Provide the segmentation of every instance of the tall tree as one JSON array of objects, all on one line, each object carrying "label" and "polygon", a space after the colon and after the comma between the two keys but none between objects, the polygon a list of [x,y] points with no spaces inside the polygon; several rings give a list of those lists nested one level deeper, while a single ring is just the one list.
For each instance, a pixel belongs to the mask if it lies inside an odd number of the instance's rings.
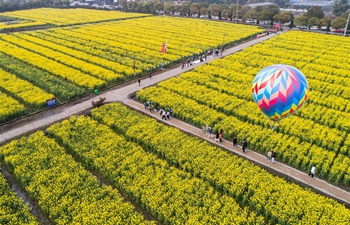
[{"label": "tall tree", "polygon": [[208,8],[210,6],[205,2],[201,2],[200,5],[200,7],[204,7]]},{"label": "tall tree", "polygon": [[208,13],[208,8],[206,7],[201,7],[200,10],[200,15],[207,15]]},{"label": "tall tree", "polygon": [[218,4],[211,4],[209,7],[209,9],[212,17],[213,16],[218,16],[220,12],[220,8]]},{"label": "tall tree", "polygon": [[200,4],[198,3],[192,3],[190,6],[190,11],[191,15],[198,14],[199,14],[199,10]]},{"label": "tall tree", "polygon": [[127,0],[119,0],[118,4],[119,2],[119,7],[121,7],[121,8],[124,12],[127,8]]},{"label": "tall tree", "polygon": [[223,9],[222,12],[222,16],[228,18],[232,16],[232,13],[230,8],[225,8],[227,9]]},{"label": "tall tree", "polygon": [[[347,21],[349,14],[349,12],[345,12],[339,16],[345,19],[347,20],[345,21]],[[350,25],[348,25],[347,30],[349,30],[350,29]],[[346,25],[346,24],[345,22],[344,29]]]},{"label": "tall tree", "polygon": [[343,13],[347,11],[348,8],[349,10],[349,5],[347,0],[339,0],[341,1],[336,1],[333,7],[333,14],[334,14],[338,16],[339,16]]},{"label": "tall tree", "polygon": [[259,14],[260,13],[255,10],[249,10],[248,12],[244,14],[243,19],[245,21],[249,19],[257,19],[259,15]]},{"label": "tall tree", "polygon": [[230,14],[231,11],[229,7],[228,6],[228,5],[221,4],[220,7],[221,15],[222,17],[226,17],[226,18],[230,16],[231,12]]},{"label": "tall tree", "polygon": [[345,19],[347,19],[349,15],[349,11],[343,13],[339,16],[342,17]]},{"label": "tall tree", "polygon": [[183,3],[180,7],[180,11],[181,15],[185,15],[188,14],[188,13],[190,9],[190,3],[188,2]]},{"label": "tall tree", "polygon": [[253,9],[249,6],[241,6],[240,8],[241,14],[238,15],[238,18],[243,18],[246,13],[251,10]]},{"label": "tall tree", "polygon": [[309,30],[311,26],[317,25],[317,23],[319,19],[316,17],[312,17],[308,19],[308,25],[307,23]]},{"label": "tall tree", "polygon": [[174,9],[173,7],[173,14],[178,13],[180,13],[180,6],[176,4],[177,5],[173,5]]},{"label": "tall tree", "polygon": [[294,23],[298,26],[307,26],[308,22],[308,17],[304,16],[300,16],[296,18],[295,17]]},{"label": "tall tree", "polygon": [[[238,18],[242,18],[242,13],[241,9],[242,9],[241,5],[240,5],[235,4],[231,5],[232,18],[235,18],[236,20],[236,16]],[[238,5],[238,9],[237,11],[237,7]]]},{"label": "tall tree", "polygon": [[329,22],[330,18],[321,18],[323,19],[319,19],[317,24],[319,28],[320,27],[323,26],[327,26]]},{"label": "tall tree", "polygon": [[279,10],[278,6],[274,5],[267,5],[269,6],[265,6],[261,12],[259,14],[258,19],[261,20],[267,20],[272,21],[274,16],[279,12]]},{"label": "tall tree", "polygon": [[[163,2],[155,2],[153,6],[153,10],[156,11],[160,11],[164,10],[164,6]],[[167,12],[167,9],[166,10]]]},{"label": "tall tree", "polygon": [[133,1],[128,1],[127,4],[127,9],[130,11],[135,11],[137,7],[137,2]]},{"label": "tall tree", "polygon": [[331,29],[331,19],[329,19],[327,26],[327,30],[325,31],[330,32],[331,31],[330,27]]},{"label": "tall tree", "polygon": [[273,17],[274,22],[275,21],[279,21],[277,22],[283,23],[290,22],[292,18],[293,15],[289,12],[281,12],[277,14]]},{"label": "tall tree", "polygon": [[331,24],[333,28],[337,29],[341,29],[345,27],[347,20],[344,18],[340,16],[338,17],[333,20],[332,20]]},{"label": "tall tree", "polygon": [[307,11],[306,16],[309,18],[314,17],[318,17],[316,18],[320,19],[324,18],[324,13],[322,9],[320,9],[322,8],[317,6],[314,6],[310,7]]},{"label": "tall tree", "polygon": [[294,27],[294,17],[293,20],[292,18],[288,27],[291,29]]},{"label": "tall tree", "polygon": [[255,11],[260,12],[265,8],[262,6],[256,6],[254,9]]},{"label": "tall tree", "polygon": [[[172,12],[172,14],[174,14],[174,10],[175,8],[173,2],[165,2],[165,11],[168,12]],[[162,2],[157,2],[155,5],[155,6],[159,4],[162,5],[163,5]],[[162,10],[161,8],[160,10]]]}]

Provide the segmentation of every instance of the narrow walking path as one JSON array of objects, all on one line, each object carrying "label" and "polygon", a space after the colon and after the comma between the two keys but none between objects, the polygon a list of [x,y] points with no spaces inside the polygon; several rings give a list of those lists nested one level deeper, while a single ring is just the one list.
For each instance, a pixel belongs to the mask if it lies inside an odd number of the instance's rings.
[{"label": "narrow walking path", "polygon": [[123,103],[139,111],[146,113],[150,116],[167,124],[203,139],[209,142],[227,150],[235,154],[247,159],[264,168],[270,171],[272,170],[276,173],[284,177],[292,179],[301,185],[309,187],[315,190],[316,192],[324,194],[335,199],[341,203],[343,203],[350,207],[350,193],[342,189],[330,184],[323,180],[317,178],[317,173],[315,178],[308,177],[308,174],[291,167],[285,164],[275,161],[275,163],[272,163],[267,160],[265,155],[262,155],[256,152],[248,150],[245,154],[240,147],[242,146],[234,147],[231,141],[223,140],[223,142],[221,143],[216,142],[214,138],[209,138],[209,136],[202,134],[201,129],[186,123],[180,120],[173,118],[169,120],[162,120],[158,112],[151,113],[145,109],[144,105],[131,99],[128,100]]},{"label": "narrow walking path", "polygon": [[[98,95],[106,97],[106,101],[110,102],[115,101],[125,101],[128,99],[128,95],[143,88],[153,85],[159,82],[193,69],[198,66],[205,64],[218,58],[221,58],[236,52],[260,42],[271,38],[278,34],[271,34],[261,38],[248,41],[234,47],[228,49],[223,52],[222,55],[216,57],[212,56],[209,56],[206,61],[194,64],[193,66],[186,67],[182,70],[180,66],[174,69],[166,70],[162,73],[151,78],[147,77],[141,80],[141,86],[138,85],[137,79],[135,79],[133,84],[125,86],[104,92],[103,91]],[[64,119],[70,116],[79,114],[92,107],[91,101],[97,97],[91,94],[91,97],[86,100],[69,107],[65,105],[58,106],[54,109],[42,113],[43,116],[36,115],[37,118],[33,121],[20,123],[18,127],[14,127],[4,132],[0,132],[0,144],[1,144],[17,137],[53,123]],[[31,118],[26,118],[24,120],[28,120]]]},{"label": "narrow walking path", "polygon": [[[193,134],[236,154],[254,162],[268,170],[272,170],[276,173],[286,177],[289,177],[298,183],[312,188],[316,191],[323,194],[334,198],[350,207],[350,193],[317,178],[312,179],[302,172],[284,164],[277,162],[272,164],[267,161],[265,156],[252,151],[243,153],[241,149],[232,147],[231,142],[225,140],[221,143],[217,143],[212,139],[201,135],[201,130],[195,127],[175,119],[165,121],[170,125],[178,128],[186,132]],[[251,40],[226,50],[223,52],[222,56],[215,57],[209,56],[206,61],[197,63],[195,65],[183,68],[179,67],[164,72],[151,78],[147,77],[141,80],[140,87],[136,79],[129,85],[118,87],[114,90],[102,91],[99,96],[105,96],[108,102],[119,101],[124,103],[138,110],[145,112],[144,106],[130,99],[128,96],[143,88],[157,84],[159,82],[193,69],[198,66],[209,62],[218,58],[224,57],[247,47],[268,39],[279,34],[271,34],[261,38]],[[77,115],[92,108],[91,101],[97,97],[92,95],[81,102],[76,104],[62,105],[55,108],[55,110],[50,110],[39,114],[34,117],[24,119],[9,129],[5,131],[0,132],[0,145],[13,139],[37,129],[41,129],[53,123],[67,118],[72,115]],[[150,115],[159,119],[159,114],[155,113]]]}]

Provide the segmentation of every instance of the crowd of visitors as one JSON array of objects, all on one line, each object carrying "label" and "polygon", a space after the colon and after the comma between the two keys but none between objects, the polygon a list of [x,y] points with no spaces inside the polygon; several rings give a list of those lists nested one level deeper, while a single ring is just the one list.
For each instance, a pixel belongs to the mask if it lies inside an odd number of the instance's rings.
[{"label": "crowd of visitors", "polygon": [[[225,46],[224,46],[220,49],[222,50],[216,49],[211,50],[204,54],[198,57],[198,58],[199,62],[202,62],[206,61],[208,56],[212,55],[213,56],[219,56],[219,53],[221,56],[224,50],[225,50]],[[195,55],[193,55],[193,56],[187,59],[187,61],[183,62],[181,66],[182,70],[183,69],[186,67],[187,67],[191,66],[195,64],[195,62],[198,62],[198,61],[195,61]]]},{"label": "crowd of visitors", "polygon": [[[208,138],[215,138],[215,141],[221,143],[223,140],[223,129],[218,130],[214,136],[213,135],[213,130],[211,126],[206,125],[202,125],[202,128],[201,133],[210,137]],[[248,142],[247,138],[245,138],[242,143],[242,148],[243,152],[246,152],[247,150]],[[238,143],[238,139],[236,135],[234,135],[233,138],[233,147],[237,147],[238,146],[237,141]]]},{"label": "crowd of visitors", "polygon": [[161,118],[165,120],[173,118],[172,117],[173,112],[171,107],[167,110],[160,108],[160,105],[158,103],[154,103],[150,100],[147,100],[144,104],[146,110],[147,108],[150,112],[151,113],[155,111],[160,113]]}]

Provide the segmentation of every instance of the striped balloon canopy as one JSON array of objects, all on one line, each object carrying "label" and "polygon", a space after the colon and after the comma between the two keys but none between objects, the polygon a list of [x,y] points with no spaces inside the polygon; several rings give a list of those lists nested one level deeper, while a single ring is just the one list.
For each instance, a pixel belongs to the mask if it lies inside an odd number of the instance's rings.
[{"label": "striped balloon canopy", "polygon": [[306,101],[309,95],[309,89],[307,80],[301,71],[291,66],[280,64],[269,66],[263,69],[256,75],[252,84],[252,93],[254,100],[265,115],[273,121],[278,121],[286,117],[295,113]]}]

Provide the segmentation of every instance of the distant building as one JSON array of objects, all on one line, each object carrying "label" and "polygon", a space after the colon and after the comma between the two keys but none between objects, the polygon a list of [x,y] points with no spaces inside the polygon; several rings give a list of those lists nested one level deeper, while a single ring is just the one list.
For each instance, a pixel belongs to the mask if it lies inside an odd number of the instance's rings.
[{"label": "distant building", "polygon": [[249,7],[254,8],[258,6],[264,6],[262,7],[270,5],[277,5],[274,3],[268,2],[265,2],[261,3],[257,3],[251,4],[247,4],[247,6],[251,6]]},{"label": "distant building", "polygon": [[313,6],[317,6],[321,7],[323,11],[328,11],[332,10],[332,9],[334,2],[335,1],[329,0],[331,1],[319,0],[290,0],[291,5],[305,6],[309,7]]}]

